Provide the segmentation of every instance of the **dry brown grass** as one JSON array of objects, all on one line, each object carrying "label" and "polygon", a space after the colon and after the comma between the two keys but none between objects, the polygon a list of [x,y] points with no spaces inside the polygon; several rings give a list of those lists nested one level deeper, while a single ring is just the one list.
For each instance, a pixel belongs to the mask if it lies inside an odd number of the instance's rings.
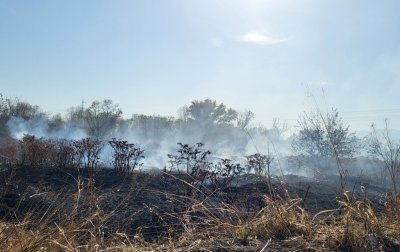
[{"label": "dry brown grass", "polygon": [[[0,221],[0,251],[334,251],[395,251],[399,249],[400,231],[400,217],[389,210],[394,207],[388,204],[386,213],[376,214],[367,198],[356,200],[347,192],[338,200],[340,208],[326,210],[312,216],[301,207],[301,199],[291,198],[287,192],[275,196],[264,195],[264,206],[258,213],[246,213],[241,209],[230,204],[212,201],[207,198],[181,198],[183,196],[168,194],[169,201],[188,201],[186,211],[167,213],[176,219],[176,225],[171,226],[167,234],[153,241],[146,241],[139,233],[133,235],[120,231],[104,236],[104,225],[115,214],[115,210],[105,211],[100,207],[101,195],[96,194],[90,183],[77,180],[77,191],[67,197],[49,192],[46,196],[54,203],[44,208],[36,208],[19,221]],[[69,208],[61,202],[75,202]],[[65,216],[65,208],[71,209]]]}]

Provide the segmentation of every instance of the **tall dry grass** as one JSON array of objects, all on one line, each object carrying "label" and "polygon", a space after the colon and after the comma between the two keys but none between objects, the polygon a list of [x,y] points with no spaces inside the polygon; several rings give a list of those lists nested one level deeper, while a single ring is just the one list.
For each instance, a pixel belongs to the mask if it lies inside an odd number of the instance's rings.
[{"label": "tall dry grass", "polygon": [[[327,209],[318,213],[313,216],[302,207],[302,199],[290,196],[284,184],[281,190],[276,190],[273,195],[263,194],[263,205],[259,211],[247,211],[242,206],[222,201],[215,196],[224,192],[218,189],[201,196],[204,191],[193,188],[199,195],[184,195],[164,190],[154,190],[172,204],[185,206],[181,211],[162,212],[153,210],[158,206],[148,204],[142,211],[153,211],[161,219],[168,217],[175,222],[169,223],[168,232],[152,240],[144,239],[139,229],[136,233],[130,233],[122,228],[109,233],[107,226],[119,214],[122,205],[129,204],[131,198],[127,196],[116,204],[112,209],[103,209],[103,196],[90,179],[75,177],[76,190],[68,192],[47,191],[33,196],[40,197],[45,204],[32,206],[22,218],[6,219],[0,220],[0,251],[270,251],[278,250],[285,251],[319,251],[323,250],[362,251],[398,251],[400,238],[400,216],[394,210],[400,202],[392,196],[388,197],[385,211],[379,213],[375,211],[366,194],[363,198],[357,199],[350,192],[344,191],[343,196],[338,198],[339,207],[335,209]],[[169,176],[169,183],[182,183],[177,176]],[[132,188],[132,195],[148,189]],[[9,172],[10,180],[15,179],[15,173]],[[159,175],[156,179],[163,179],[165,175]],[[9,209],[9,214],[12,215],[15,209]],[[276,183],[270,187],[277,187]]]}]

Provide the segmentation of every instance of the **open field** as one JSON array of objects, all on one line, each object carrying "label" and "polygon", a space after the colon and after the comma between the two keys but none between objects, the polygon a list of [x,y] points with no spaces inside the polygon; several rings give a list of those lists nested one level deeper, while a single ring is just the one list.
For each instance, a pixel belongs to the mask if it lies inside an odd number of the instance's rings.
[{"label": "open field", "polygon": [[193,102],[178,119],[159,116],[133,115],[131,119],[121,118],[122,111],[110,100],[96,101],[86,108],[82,105],[71,110],[67,117],[51,117],[40,112],[39,108],[19,101],[6,98],[2,103],[0,139],[0,251],[400,251],[400,202],[398,188],[400,173],[400,145],[391,137],[390,130],[379,131],[373,128],[368,138],[358,139],[343,122],[336,109],[325,112],[304,113],[299,120],[299,131],[288,138],[283,135],[287,129],[284,122],[275,119],[272,129],[249,124],[254,116],[250,111],[241,113],[209,99]]},{"label": "open field", "polygon": [[380,192],[379,188],[372,189],[365,198],[358,188],[341,195],[335,180],[318,182],[295,176],[286,177],[285,182],[274,179],[271,194],[266,178],[248,174],[236,179],[241,182],[225,188],[193,188],[185,174],[159,171],[122,174],[113,169],[97,169],[92,173],[87,169],[63,169],[36,167],[4,167],[1,171],[1,183],[0,212],[2,217],[0,229],[0,250],[5,251],[282,251],[329,251],[333,250],[354,251],[399,251],[399,219],[391,205],[380,206],[376,197]]},{"label": "open field", "polygon": [[186,0],[148,1],[144,0],[32,1],[0,1],[0,252],[58,252],[154,251],[199,252],[374,251],[400,251],[400,13],[400,0],[379,1],[263,0]]}]

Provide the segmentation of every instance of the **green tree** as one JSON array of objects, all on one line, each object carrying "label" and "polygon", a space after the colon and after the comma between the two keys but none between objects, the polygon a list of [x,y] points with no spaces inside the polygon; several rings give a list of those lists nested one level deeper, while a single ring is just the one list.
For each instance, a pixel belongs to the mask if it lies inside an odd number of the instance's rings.
[{"label": "green tree", "polygon": [[203,101],[194,100],[189,107],[184,107],[181,117],[188,121],[192,121],[202,125],[210,125],[214,124],[225,125],[233,125],[236,120],[237,120],[238,116],[238,112],[231,108],[227,108],[223,103],[217,105],[217,102],[210,99],[207,99]]},{"label": "green tree", "polygon": [[86,109],[84,113],[84,117],[88,127],[88,132],[90,136],[96,139],[101,139],[106,138],[117,125],[118,122],[122,115],[122,110],[115,104],[113,104],[112,100],[107,99],[102,101],[95,101]]}]

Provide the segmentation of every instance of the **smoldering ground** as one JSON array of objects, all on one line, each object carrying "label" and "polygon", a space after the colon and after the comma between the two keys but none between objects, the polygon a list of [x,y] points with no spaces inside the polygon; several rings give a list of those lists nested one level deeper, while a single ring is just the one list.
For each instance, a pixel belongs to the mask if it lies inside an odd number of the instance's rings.
[{"label": "smoldering ground", "polygon": [[[123,118],[121,109],[110,100],[99,101],[94,102],[88,107],[80,106],[72,108],[63,116],[51,116],[40,113],[31,113],[33,116],[21,116],[14,112],[7,120],[6,125],[9,137],[20,140],[25,135],[32,135],[37,138],[50,139],[62,139],[77,140],[88,137],[102,140],[104,144],[100,157],[102,166],[111,167],[113,160],[113,149],[106,143],[113,138],[125,140],[136,145],[144,150],[143,170],[150,169],[162,169],[169,166],[168,154],[176,154],[179,147],[176,143],[183,143],[192,146],[198,143],[204,143],[204,149],[211,151],[210,162],[217,162],[223,159],[230,159],[245,166],[246,162],[246,156],[256,153],[272,156],[271,173],[275,176],[293,174],[318,180],[331,175],[337,175],[337,164],[335,158],[320,157],[316,155],[305,155],[293,151],[292,143],[297,134],[288,135],[288,127],[284,122],[277,120],[269,127],[257,126],[252,123],[255,116],[249,111],[245,110],[241,112],[227,107],[212,100],[207,99],[203,101],[194,101],[191,105],[180,109],[180,114],[177,118],[154,115],[150,116],[136,114],[127,119]],[[368,178],[375,178],[380,184],[384,184],[386,180],[383,175],[385,170],[382,160],[367,157],[367,151],[361,152],[360,156],[342,157],[342,165],[349,176]]]}]

